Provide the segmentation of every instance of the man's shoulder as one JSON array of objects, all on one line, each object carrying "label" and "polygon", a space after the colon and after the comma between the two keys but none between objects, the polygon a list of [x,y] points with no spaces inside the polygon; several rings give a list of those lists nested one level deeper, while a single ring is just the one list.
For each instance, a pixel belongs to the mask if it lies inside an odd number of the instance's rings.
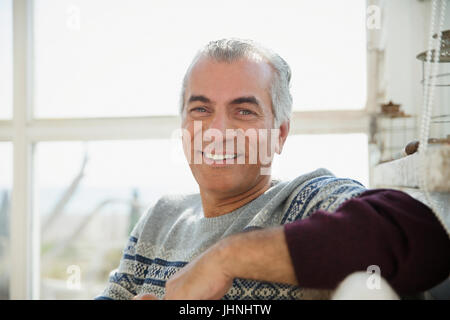
[{"label": "man's shoulder", "polygon": [[323,194],[325,194],[331,191],[335,193],[344,193],[355,188],[365,188],[363,184],[355,179],[349,178],[336,177],[332,172],[324,168],[321,168],[306,174],[304,174],[294,179],[290,183],[296,186],[291,195],[292,196],[298,195],[301,191],[303,196],[316,194],[320,192]]},{"label": "man's shoulder", "polygon": [[298,177],[290,182],[294,185],[291,193],[287,199],[285,207],[285,214],[283,219],[283,223],[287,223],[299,219],[307,217],[316,210],[323,210],[333,212],[344,202],[349,199],[357,196],[366,190],[363,184],[356,180],[349,178],[343,178],[337,177],[327,169],[321,168],[310,173]]},{"label": "man's shoulder", "polygon": [[184,212],[193,212],[201,208],[201,196],[197,193],[193,193],[191,194],[168,194],[163,196],[153,205],[149,209],[146,214],[150,217],[155,218],[159,217],[163,217],[167,221],[172,217],[176,218],[177,217]]},{"label": "man's shoulder", "polygon": [[135,236],[139,236],[145,230],[151,229],[154,230],[161,230],[169,225],[171,221],[175,221],[182,213],[191,212],[193,215],[201,206],[201,199],[199,193],[193,193],[191,194],[170,194],[162,196],[156,203],[150,205],[142,214],[139,221],[135,227],[135,230],[131,233]]},{"label": "man's shoulder", "polygon": [[155,209],[166,209],[164,210],[170,209],[173,211],[185,210],[187,208],[196,207],[201,204],[201,199],[199,193],[193,193],[189,194],[168,194],[163,196],[157,201],[153,207]]}]

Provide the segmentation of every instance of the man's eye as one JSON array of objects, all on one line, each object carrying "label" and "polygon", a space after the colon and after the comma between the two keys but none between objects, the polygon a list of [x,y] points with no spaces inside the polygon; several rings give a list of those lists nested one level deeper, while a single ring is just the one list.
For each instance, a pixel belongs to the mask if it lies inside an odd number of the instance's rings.
[{"label": "man's eye", "polygon": [[207,112],[206,108],[202,107],[197,107],[190,110],[193,111],[197,111],[202,113]]},{"label": "man's eye", "polygon": [[253,114],[253,112],[249,110],[243,109],[241,110],[239,110],[239,114],[242,115],[249,115]]}]

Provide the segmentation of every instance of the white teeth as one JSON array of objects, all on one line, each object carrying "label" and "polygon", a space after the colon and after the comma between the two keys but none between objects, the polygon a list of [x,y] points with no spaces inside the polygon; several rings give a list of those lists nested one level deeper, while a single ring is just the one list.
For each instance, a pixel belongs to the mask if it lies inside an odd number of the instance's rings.
[{"label": "white teeth", "polygon": [[232,159],[236,157],[236,155],[223,155],[207,153],[204,153],[205,157],[206,157],[213,160],[221,160]]}]

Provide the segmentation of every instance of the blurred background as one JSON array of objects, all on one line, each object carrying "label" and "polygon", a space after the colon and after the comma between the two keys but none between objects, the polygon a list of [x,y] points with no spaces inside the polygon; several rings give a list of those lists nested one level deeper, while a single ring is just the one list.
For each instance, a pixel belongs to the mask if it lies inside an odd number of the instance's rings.
[{"label": "blurred background", "polygon": [[[184,159],[180,142],[171,135],[179,127],[178,104],[182,78],[196,51],[208,41],[228,37],[250,38],[262,43],[278,52],[291,66],[294,109],[290,135],[282,155],[274,159],[273,176],[287,180],[321,167],[331,170],[336,176],[353,178],[368,187],[376,187],[372,174],[376,165],[395,159],[406,143],[418,137],[422,91],[423,63],[415,56],[427,49],[431,1],[405,0],[385,1],[341,0],[276,0],[243,1],[179,0],[0,0],[0,299],[91,299],[102,291],[112,270],[117,267],[128,235],[142,213],[164,194],[197,192],[198,188]],[[430,128],[435,137],[442,138],[449,133],[447,122]],[[382,105],[390,101],[402,107],[397,113],[383,113]],[[437,93],[439,101],[449,101],[445,87]],[[437,116],[446,115],[442,108],[437,111]]]}]

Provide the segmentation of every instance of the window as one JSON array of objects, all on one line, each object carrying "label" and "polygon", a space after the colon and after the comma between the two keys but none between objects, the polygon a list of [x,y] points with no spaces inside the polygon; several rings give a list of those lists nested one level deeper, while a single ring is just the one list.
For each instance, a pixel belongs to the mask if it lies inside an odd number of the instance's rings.
[{"label": "window", "polygon": [[[159,199],[162,195],[199,192],[197,185],[184,158],[180,141],[162,139],[158,140],[134,141],[72,142],[45,142],[37,144],[36,153],[36,171],[38,208],[41,225],[41,286],[40,299],[91,299],[103,290],[108,279],[108,274],[117,267],[128,236],[141,214]],[[73,271],[80,272],[80,288],[68,281]]]},{"label": "window", "polygon": [[210,40],[231,36],[254,39],[274,48],[290,63],[293,72],[292,91],[295,98],[294,110],[362,109],[365,105],[366,78],[365,35],[365,2],[360,0],[332,1],[260,1],[256,2],[232,0],[221,3],[204,0],[178,1],[148,1],[144,0],[122,1],[98,0],[36,0],[34,4],[33,18],[34,44],[34,103],[36,116],[45,118],[162,115],[177,115],[181,80],[186,69],[198,49]]},{"label": "window", "polygon": [[12,0],[4,0],[0,2],[0,119],[8,119],[12,117]]},{"label": "window", "polygon": [[[17,239],[10,244],[14,254],[9,257],[4,249],[0,253],[0,295],[7,291],[6,283],[10,280],[9,297],[17,299],[90,299],[104,288],[109,272],[116,267],[128,233],[140,215],[164,194],[198,192],[198,187],[185,161],[181,146],[170,139],[172,130],[179,128],[178,107],[182,77],[197,50],[208,41],[225,37],[251,38],[273,48],[285,58],[292,68],[292,92],[294,100],[294,112],[291,131],[282,154],[274,160],[273,176],[285,179],[325,166],[339,177],[350,177],[368,185],[366,119],[366,69],[365,2],[357,0],[333,1],[240,1],[212,2],[204,0],[181,1],[113,0],[0,0],[0,160],[0,210],[11,201],[11,214],[0,211],[0,236],[5,216],[14,222],[5,239]],[[12,16],[18,29],[11,34]],[[12,89],[19,99],[12,100]],[[12,39],[20,45],[12,47]],[[8,270],[8,262],[16,266]]]},{"label": "window", "polygon": [[0,142],[0,222],[0,300],[8,299],[9,295],[9,276],[10,272],[9,253],[9,245],[10,241],[9,231],[10,201],[12,182],[12,144],[8,142]]},{"label": "window", "polygon": [[367,134],[331,134],[309,135],[294,135],[288,136],[281,155],[274,160],[272,171],[274,176],[289,180],[303,173],[307,173],[322,167],[328,169],[337,177],[354,179],[360,182],[367,187],[369,182],[369,168]]}]

